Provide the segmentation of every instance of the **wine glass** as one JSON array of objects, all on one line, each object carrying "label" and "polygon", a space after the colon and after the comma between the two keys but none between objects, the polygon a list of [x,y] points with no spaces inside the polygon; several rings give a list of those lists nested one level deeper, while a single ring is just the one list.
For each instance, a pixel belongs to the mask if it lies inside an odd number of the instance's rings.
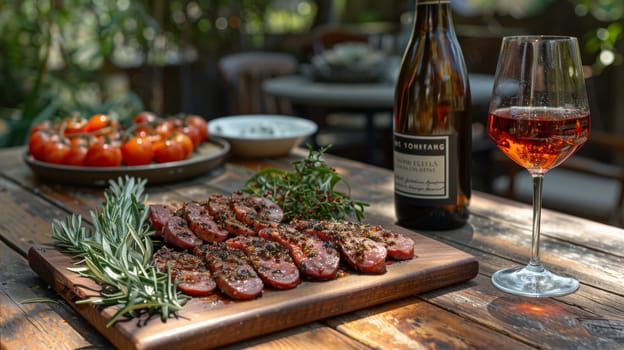
[{"label": "wine glass", "polygon": [[533,179],[533,215],[531,257],[528,265],[503,269],[493,274],[492,283],[498,288],[512,294],[536,297],[548,297],[565,295],[573,292],[580,286],[576,279],[555,274],[545,269],[540,260],[539,250],[542,184],[546,173],[566,160],[587,141],[590,131],[590,116],[577,38],[564,36],[515,36],[503,38],[496,71],[488,118],[488,134],[502,152],[521,166],[527,169]]}]

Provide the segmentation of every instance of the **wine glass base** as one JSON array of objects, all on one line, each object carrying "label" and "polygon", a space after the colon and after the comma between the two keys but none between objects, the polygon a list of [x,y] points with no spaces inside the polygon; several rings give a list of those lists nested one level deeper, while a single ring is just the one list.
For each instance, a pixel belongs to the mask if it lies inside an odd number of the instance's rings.
[{"label": "wine glass base", "polygon": [[492,275],[491,281],[497,288],[508,293],[518,295],[533,297],[550,297],[561,296],[573,293],[579,288],[579,282],[574,278],[557,275],[545,269],[540,265],[527,265],[499,270]]}]

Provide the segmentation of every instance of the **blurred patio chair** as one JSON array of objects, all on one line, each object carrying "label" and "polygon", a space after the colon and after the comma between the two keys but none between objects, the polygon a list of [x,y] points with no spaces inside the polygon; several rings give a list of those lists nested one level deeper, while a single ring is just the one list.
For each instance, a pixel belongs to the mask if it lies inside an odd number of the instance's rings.
[{"label": "blurred patio chair", "polygon": [[262,84],[264,80],[281,75],[292,74],[296,72],[298,63],[294,56],[286,53],[270,52],[241,52],[223,56],[218,63],[220,73],[225,82],[228,101],[228,113],[233,114],[276,113],[289,114],[290,108],[285,101],[277,101],[263,93]]}]

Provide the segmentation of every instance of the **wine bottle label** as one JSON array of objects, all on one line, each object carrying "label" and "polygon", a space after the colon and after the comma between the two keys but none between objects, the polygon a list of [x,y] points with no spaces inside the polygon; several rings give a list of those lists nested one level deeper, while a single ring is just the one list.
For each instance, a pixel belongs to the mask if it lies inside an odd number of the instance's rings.
[{"label": "wine bottle label", "polygon": [[395,192],[406,197],[438,200],[437,204],[449,203],[455,200],[456,187],[451,180],[452,168],[457,165],[451,163],[454,139],[453,135],[418,136],[402,134],[394,132],[394,158]]}]

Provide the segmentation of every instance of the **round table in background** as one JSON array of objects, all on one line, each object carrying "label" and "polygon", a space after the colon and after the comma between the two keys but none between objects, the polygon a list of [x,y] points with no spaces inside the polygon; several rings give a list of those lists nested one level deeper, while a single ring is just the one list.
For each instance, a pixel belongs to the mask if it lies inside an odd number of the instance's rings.
[{"label": "round table in background", "polygon": [[[264,93],[279,99],[285,99],[289,101],[297,113],[302,117],[317,119],[310,115],[310,110],[321,110],[325,113],[349,113],[360,114],[366,116],[367,149],[368,163],[377,164],[376,153],[377,143],[374,116],[379,113],[387,113],[392,116],[395,89],[394,82],[386,81],[367,83],[348,83],[316,81],[304,75],[286,75],[265,80],[262,86]],[[471,91],[471,100],[473,108],[483,113],[487,110],[492,90],[494,75],[480,74],[469,74],[469,80]],[[485,121],[486,115],[482,115]]]}]

